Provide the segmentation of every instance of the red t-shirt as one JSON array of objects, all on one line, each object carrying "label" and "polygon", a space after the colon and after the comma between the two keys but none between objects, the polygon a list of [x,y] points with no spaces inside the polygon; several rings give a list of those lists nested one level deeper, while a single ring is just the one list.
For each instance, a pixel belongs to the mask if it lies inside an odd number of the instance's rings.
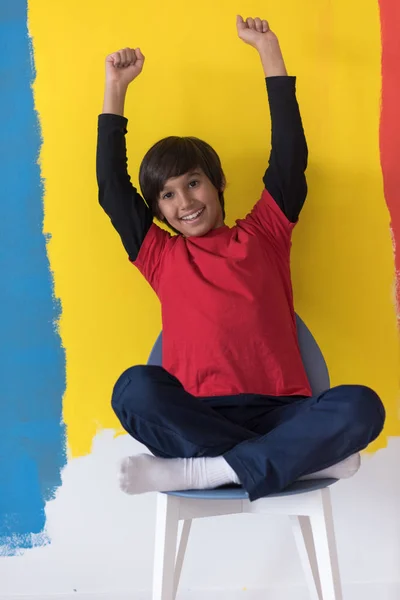
[{"label": "red t-shirt", "polygon": [[234,227],[223,226],[200,237],[173,236],[153,224],[147,234],[134,264],[141,272],[158,295],[162,306],[163,336],[163,367],[177,378],[188,392],[196,396],[215,396],[247,393],[280,396],[301,395],[310,397],[311,391],[301,358],[297,336],[290,272],[291,233],[294,226],[286,217],[268,192],[264,190],[260,199],[247,217],[237,221]]}]

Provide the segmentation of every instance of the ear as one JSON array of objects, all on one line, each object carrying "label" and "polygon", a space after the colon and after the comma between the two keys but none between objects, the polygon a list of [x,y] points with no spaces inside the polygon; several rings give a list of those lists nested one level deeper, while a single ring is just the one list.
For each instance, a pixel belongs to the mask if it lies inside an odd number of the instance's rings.
[{"label": "ear", "polygon": [[160,208],[160,204],[158,202],[157,204],[157,208],[155,216],[161,221],[163,222],[165,221],[165,217],[162,212]]}]

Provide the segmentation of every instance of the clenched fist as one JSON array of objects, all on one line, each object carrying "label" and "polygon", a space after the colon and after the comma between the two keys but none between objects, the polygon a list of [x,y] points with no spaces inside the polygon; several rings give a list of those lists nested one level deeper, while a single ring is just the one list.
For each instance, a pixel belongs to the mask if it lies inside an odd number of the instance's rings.
[{"label": "clenched fist", "polygon": [[125,48],[107,56],[106,61],[106,83],[119,83],[128,86],[141,72],[143,68],[145,58],[140,49]]},{"label": "clenched fist", "polygon": [[237,29],[239,38],[259,51],[264,43],[272,41],[277,41],[277,36],[270,30],[268,22],[265,20],[261,20],[259,17],[243,19],[239,14],[237,17]]}]

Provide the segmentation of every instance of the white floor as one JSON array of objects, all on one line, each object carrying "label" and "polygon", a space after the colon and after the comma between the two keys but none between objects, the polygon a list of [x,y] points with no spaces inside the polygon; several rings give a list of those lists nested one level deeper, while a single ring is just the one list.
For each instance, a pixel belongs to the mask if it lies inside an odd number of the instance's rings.
[{"label": "white floor", "polygon": [[[207,590],[203,589],[191,590],[184,590],[178,595],[177,600],[310,600],[305,586],[282,586],[260,589],[233,589]],[[45,596],[40,594],[26,595],[14,595],[0,596],[0,600],[151,600],[151,592],[130,591],[116,593],[112,592],[59,594]],[[380,583],[375,582],[371,583],[344,585],[344,600],[400,600],[400,583],[390,585],[384,582]]]},{"label": "white floor", "polygon": [[[118,490],[115,474],[117,457],[144,449],[126,436],[115,437],[112,431],[103,431],[96,437],[91,455],[69,462],[63,473],[63,483],[54,500],[47,504],[47,533],[51,541],[50,545],[27,551],[20,556],[0,558],[0,600],[150,600],[154,534],[155,494],[129,498]],[[306,589],[291,530],[287,518],[261,518],[250,514],[200,520],[194,523],[183,571],[179,600],[308,600]],[[393,438],[386,449],[364,457],[361,469],[353,479],[340,482],[332,488],[332,500],[344,594],[344,600],[400,600],[400,438]]]}]

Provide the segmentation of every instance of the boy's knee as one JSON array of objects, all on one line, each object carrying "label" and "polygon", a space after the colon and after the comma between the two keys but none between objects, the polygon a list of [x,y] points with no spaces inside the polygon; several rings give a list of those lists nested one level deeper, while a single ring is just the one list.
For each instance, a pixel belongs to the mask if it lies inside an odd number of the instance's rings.
[{"label": "boy's knee", "polygon": [[376,392],[367,386],[359,385],[344,385],[337,388],[343,399],[346,399],[345,410],[350,426],[363,429],[369,436],[371,441],[379,435],[383,428],[385,417],[385,409],[381,400]]},{"label": "boy's knee", "polygon": [[117,381],[113,390],[111,403],[113,408],[118,416],[120,412],[128,403],[130,412],[137,410],[141,411],[151,409],[152,401],[154,397],[154,385],[155,371],[160,367],[153,367],[142,365],[138,365],[129,368],[123,372]]}]

